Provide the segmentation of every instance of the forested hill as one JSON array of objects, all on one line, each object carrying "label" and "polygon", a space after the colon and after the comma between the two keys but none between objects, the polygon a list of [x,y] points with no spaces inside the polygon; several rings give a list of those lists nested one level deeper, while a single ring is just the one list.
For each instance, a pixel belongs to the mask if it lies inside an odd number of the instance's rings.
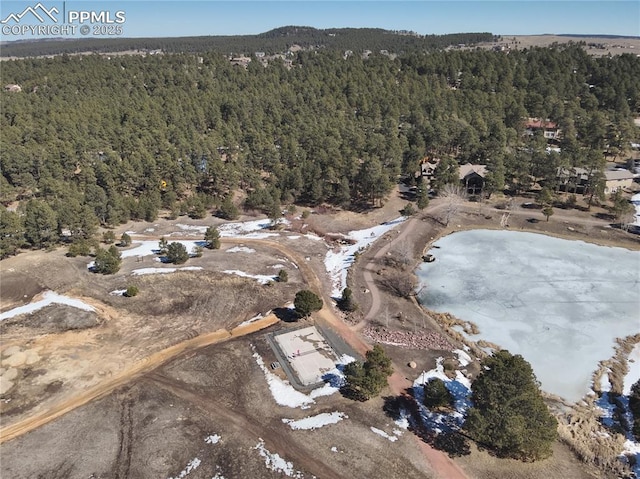
[{"label": "forested hill", "polygon": [[[427,54],[417,52],[393,58],[374,52],[367,58],[335,51],[301,51],[291,57],[291,65],[277,57],[264,66],[255,59],[244,68],[218,53],[107,56],[91,55],[3,61],[1,83],[21,86],[0,92],[0,202],[6,206],[19,204],[17,214],[0,207],[0,256],[11,254],[18,245],[48,246],[66,232],[75,240],[91,237],[98,224],[113,225],[132,219],[154,220],[161,208],[200,217],[218,209],[231,218],[234,205],[279,214],[281,203],[316,205],[325,202],[342,206],[373,204],[383,198],[402,173],[412,175],[425,155],[439,156],[445,165],[470,162],[488,164],[487,192],[509,188],[526,191],[532,180],[555,181],[558,167],[582,166],[595,173],[603,167],[605,152],[618,156],[639,134],[632,121],[640,109],[640,59],[633,54],[593,59],[577,46],[502,52],[488,51],[437,51]],[[544,137],[523,135],[526,117],[548,118],[562,128],[561,153],[547,153]]]},{"label": "forested hill", "polygon": [[298,45],[304,48],[350,50],[356,52],[385,50],[395,53],[399,53],[417,50],[432,50],[460,44],[472,45],[480,42],[491,41],[494,36],[490,33],[466,33],[422,36],[411,32],[398,32],[368,28],[349,28],[320,30],[310,27],[287,26],[275,29],[265,33],[256,35],[228,36],[210,36],[167,38],[127,38],[59,39],[32,41],[21,41],[5,43],[0,50],[0,57],[22,57],[52,55],[65,53],[69,54],[83,52],[111,52],[141,50],[160,50],[173,53],[215,51],[227,54],[253,54],[258,51],[267,54],[274,54],[284,52],[293,45]]}]

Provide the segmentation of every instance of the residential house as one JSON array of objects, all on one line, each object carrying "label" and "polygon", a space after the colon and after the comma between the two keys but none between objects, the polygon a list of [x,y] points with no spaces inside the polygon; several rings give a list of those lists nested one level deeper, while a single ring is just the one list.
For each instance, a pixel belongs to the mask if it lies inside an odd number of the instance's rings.
[{"label": "residential house", "polygon": [[459,168],[459,177],[467,193],[471,195],[477,195],[481,193],[485,184],[485,178],[487,173],[487,169],[486,165],[463,164]]},{"label": "residential house", "polygon": [[621,169],[605,171],[605,176],[606,180],[605,185],[605,194],[610,194],[614,193],[620,189],[627,189],[631,188],[634,179],[634,175],[630,171]]},{"label": "residential house", "polygon": [[420,168],[420,174],[425,182],[426,188],[431,188],[431,182],[433,178],[435,170],[440,161],[440,158],[432,158],[426,157],[421,161]]},{"label": "residential house", "polygon": [[556,123],[552,122],[548,119],[547,120],[543,120],[536,118],[528,118],[525,124],[525,133],[528,135],[534,135],[534,133],[538,131],[542,131],[544,138],[548,140],[559,140],[561,132]]},{"label": "residential house", "polygon": [[577,193],[579,188],[582,194],[585,190],[589,180],[589,171],[580,167],[574,167],[572,168],[558,168],[557,175],[558,184],[560,188],[567,192]]}]

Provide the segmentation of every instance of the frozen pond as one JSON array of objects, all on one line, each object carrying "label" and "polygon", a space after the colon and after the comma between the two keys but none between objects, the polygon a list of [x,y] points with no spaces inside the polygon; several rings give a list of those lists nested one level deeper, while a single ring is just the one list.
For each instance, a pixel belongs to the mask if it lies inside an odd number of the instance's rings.
[{"label": "frozen pond", "polygon": [[640,253],[620,248],[603,247],[579,241],[569,241],[538,234],[509,231],[474,230],[455,233],[438,240],[430,252],[438,259],[433,263],[425,263],[416,270],[420,280],[419,299],[427,308],[440,312],[449,312],[461,319],[475,322],[481,333],[471,339],[485,339],[522,356],[530,362],[543,389],[571,401],[577,401],[587,393],[591,386],[591,376],[600,361],[611,357],[614,353],[615,339],[640,332]]}]

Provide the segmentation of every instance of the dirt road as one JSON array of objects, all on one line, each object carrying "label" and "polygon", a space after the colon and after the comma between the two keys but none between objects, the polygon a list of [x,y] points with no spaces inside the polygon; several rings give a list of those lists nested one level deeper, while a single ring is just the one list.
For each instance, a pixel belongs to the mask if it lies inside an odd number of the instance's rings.
[{"label": "dirt road", "polygon": [[81,394],[73,398],[56,405],[47,410],[5,428],[0,429],[0,444],[15,438],[43,425],[91,401],[106,395],[140,375],[150,371],[165,363],[171,359],[187,351],[192,351],[216,343],[255,332],[275,324],[280,320],[272,314],[266,317],[243,326],[238,327],[230,331],[223,329],[206,334],[187,340],[155,353]]}]

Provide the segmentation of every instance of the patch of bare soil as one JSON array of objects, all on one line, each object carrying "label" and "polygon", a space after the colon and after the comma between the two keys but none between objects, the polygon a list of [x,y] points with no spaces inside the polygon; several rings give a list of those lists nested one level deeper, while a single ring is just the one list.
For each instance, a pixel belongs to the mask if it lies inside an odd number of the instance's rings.
[{"label": "patch of bare soil", "polygon": [[[260,285],[257,281],[207,270],[236,264],[234,269],[244,269],[251,272],[276,271],[272,267],[279,259],[270,252],[257,248],[253,255],[205,250],[204,257],[190,260],[190,265],[201,265],[205,270],[157,275],[134,276],[130,274],[136,263],[135,258],[125,258],[122,271],[112,276],[95,275],[86,269],[87,258],[68,258],[56,251],[44,259],[39,251],[34,253],[39,266],[31,269],[31,252],[10,259],[3,281],[10,283],[25,270],[36,276],[41,289],[50,289],[81,299],[96,308],[95,314],[56,304],[33,313],[3,321],[0,327],[5,348],[19,348],[18,353],[2,358],[0,374],[0,412],[3,416],[3,427],[44,411],[114,377],[157,352],[176,344],[224,328],[230,330],[241,322],[291,301],[296,291],[301,288],[301,277],[296,268],[288,261],[289,282]],[[140,294],[132,299],[108,293],[132,284],[139,286]],[[34,351],[38,357],[23,358],[25,351]]]},{"label": "patch of bare soil", "polygon": [[[116,477],[125,478],[177,477],[192,464],[188,478],[209,479],[217,474],[229,478],[271,478],[283,475],[268,468],[268,462],[260,453],[259,446],[289,462],[294,475],[297,470],[306,477],[339,478],[434,478],[416,442],[408,432],[403,432],[394,443],[374,433],[370,427],[381,429],[393,437],[395,425],[382,413],[382,399],[362,403],[350,401],[338,394],[319,398],[306,410],[278,406],[272,398],[263,374],[252,357],[251,342],[262,352],[269,348],[262,332],[250,338],[235,340],[187,354],[100,399],[75,410],[55,421],[4,444],[0,472],[2,476],[16,479],[37,477],[54,478]],[[292,430],[282,419],[298,419],[333,410],[348,415],[339,423],[312,430]],[[39,451],[31,455],[25,451]]]},{"label": "patch of bare soil", "polygon": [[555,442],[553,449],[553,456],[549,459],[532,463],[526,463],[510,459],[498,458],[478,449],[475,445],[472,445],[472,451],[471,455],[455,459],[457,463],[474,478],[481,479],[536,479],[556,478],[575,479],[614,478],[599,471],[589,468],[575,458],[574,454],[565,446],[559,442]]}]

